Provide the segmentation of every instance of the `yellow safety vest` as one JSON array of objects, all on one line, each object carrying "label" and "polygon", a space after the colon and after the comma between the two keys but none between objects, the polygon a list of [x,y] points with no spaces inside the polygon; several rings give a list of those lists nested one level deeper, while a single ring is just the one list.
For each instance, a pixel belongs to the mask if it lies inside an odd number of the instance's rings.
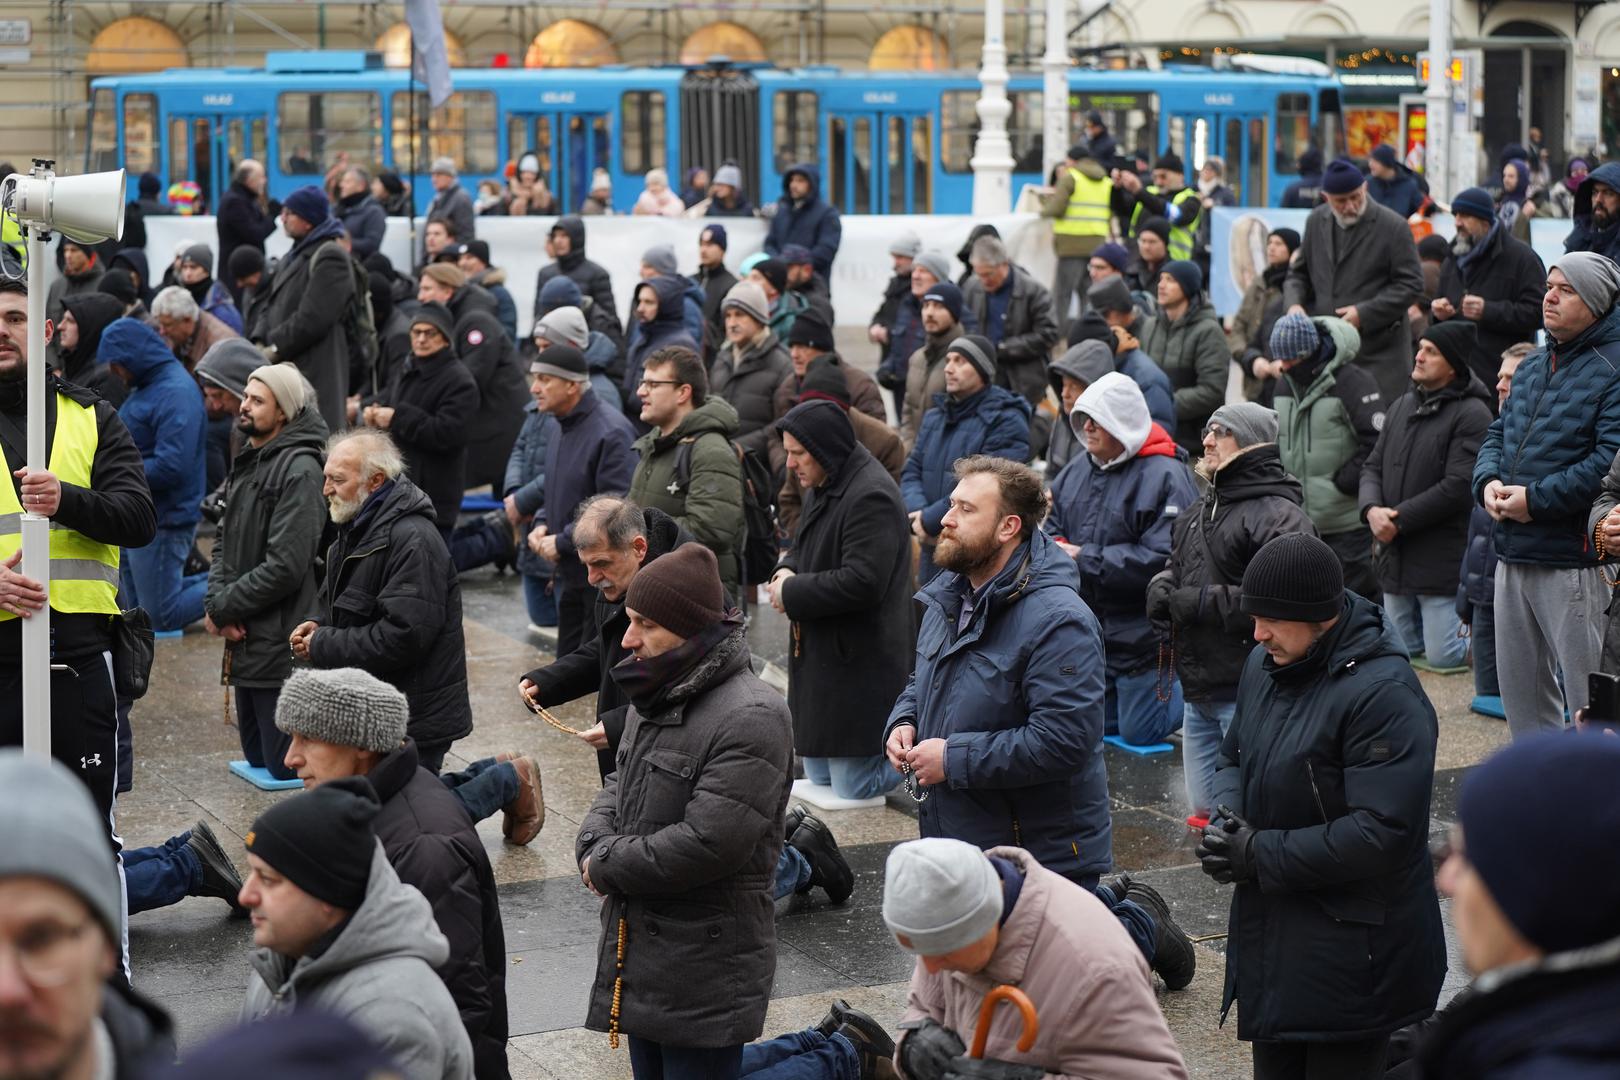
[{"label": "yellow safety vest", "polygon": [[1063,216],[1053,222],[1054,235],[1107,238],[1111,214],[1110,201],[1113,184],[1107,177],[1093,180],[1075,168],[1067,170],[1075,183]]},{"label": "yellow safety vest", "polygon": [[11,215],[5,215],[0,224],[0,244],[10,248],[17,257],[24,271],[27,266],[27,242],[23,236],[17,220]]},{"label": "yellow safety vest", "polygon": [[[1194,246],[1194,235],[1192,229],[1178,224],[1172,224],[1167,245],[1170,259],[1177,260],[1191,260]],[[1173,205],[1179,205],[1185,202],[1187,198],[1198,199],[1197,193],[1190,189],[1183,189],[1180,195],[1171,201]],[[1131,221],[1131,232],[1135,237],[1137,223],[1142,213],[1143,205],[1138,200],[1133,211]],[[1156,195],[1162,194],[1155,185],[1149,185],[1144,190]]]},{"label": "yellow safety vest", "polygon": [[[50,530],[50,564],[49,605],[56,612],[118,614],[119,547],[98,542],[53,521]],[[94,410],[58,393],[56,430],[49,458],[49,469],[63,483],[90,488],[93,463],[100,437]],[[0,481],[0,559],[8,558],[20,548],[22,508],[15,485]],[[9,612],[0,612],[0,620],[17,618]],[[21,465],[7,460],[8,471]]]}]

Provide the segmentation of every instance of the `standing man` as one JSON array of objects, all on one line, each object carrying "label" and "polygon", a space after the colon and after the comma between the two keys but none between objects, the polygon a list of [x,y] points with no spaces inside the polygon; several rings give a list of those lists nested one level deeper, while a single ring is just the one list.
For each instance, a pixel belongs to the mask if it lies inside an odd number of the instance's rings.
[{"label": "standing man", "polygon": [[[232,254],[241,246],[264,254],[264,242],[275,231],[277,218],[283,208],[279,202],[265,197],[267,181],[266,172],[261,162],[248,158],[238,165],[227,191],[221,196],[217,216],[219,267],[232,268]],[[237,307],[242,308],[242,288],[235,273],[225,277]]]},{"label": "standing man", "polygon": [[538,321],[546,312],[544,292],[548,282],[555,277],[565,276],[576,284],[581,295],[581,308],[587,312],[592,327],[607,334],[618,348],[623,349],[623,330],[619,323],[610,276],[604,268],[586,257],[586,237],[585,224],[580,216],[570,214],[558,218],[547,235],[548,248],[555,261],[543,266],[537,274],[535,293],[534,317]]},{"label": "standing man", "polygon": [[235,330],[214,315],[201,309],[186,288],[176,285],[163,288],[153,299],[151,312],[160,333],[188,372],[194,372],[197,364],[215,343],[239,336]]},{"label": "standing man", "polygon": [[208,577],[204,628],[225,640],[224,680],[235,687],[238,734],[247,763],[285,781],[295,775],[284,763],[288,743],[274,723],[279,690],[293,668],[285,642],[314,602],[317,585],[315,568],[328,515],[322,492],[326,427],[307,397],[307,384],[294,366],[282,364],[256,368],[244,387],[237,426],[246,443],[235,458],[227,481],[225,509]]},{"label": "standing man", "polygon": [[338,199],[334,212],[349,235],[352,256],[363,261],[380,250],[387,228],[386,214],[380,203],[371,192],[371,179],[364,169],[352,166],[343,172],[338,182],[337,193]]},{"label": "standing man", "polygon": [[1090,258],[1109,237],[1113,183],[1086,145],[1078,144],[1070,148],[1059,170],[1055,188],[1041,198],[1041,215],[1054,219],[1052,225],[1057,266],[1052,292],[1055,315],[1061,323],[1067,321],[1071,303],[1078,293],[1079,310],[1084,310],[1084,292],[1089,283],[1087,269]]},{"label": "standing man", "polygon": [[1401,165],[1394,147],[1386,143],[1374,147],[1369,157],[1367,183],[1369,195],[1376,203],[1391,210],[1403,218],[1408,218],[1422,206],[1424,195],[1413,176]]},{"label": "standing man", "polygon": [[449,745],[472,731],[459,582],[427,496],[404,475],[404,459],[397,446],[382,432],[362,427],[334,437],[329,444],[323,491],[338,536],[326,553],[325,573],[315,607],[318,615],[299,624],[288,638],[294,658],[318,668],[358,667],[392,684],[408,697],[410,730],[424,768],[438,773]]},{"label": "standing man", "polygon": [[741,573],[740,556],[745,533],[740,462],[729,440],[737,431],[737,413],[723,398],[710,398],[701,358],[690,348],[676,346],[652,352],[638,389],[641,421],[652,427],[633,444],[639,459],[628,489],[629,498],[643,507],[661,509],[715,555],[723,585],[734,606],[740,606]]},{"label": "standing man", "polygon": [[[75,388],[51,373],[46,379],[48,467],[37,472],[26,468],[26,447],[18,436],[27,425],[28,306],[25,282],[0,278],[0,436],[9,482],[0,483],[0,514],[38,514],[52,519],[50,601],[53,663],[71,669],[51,672],[51,753],[86,784],[111,840],[114,791],[118,768],[117,717],[110,658],[113,636],[111,617],[118,615],[119,548],[145,548],[157,534],[157,520],[140,452],[116,410],[91,391]],[[0,536],[0,747],[23,744],[21,622],[47,605],[46,587],[20,573],[21,530]]]},{"label": "standing man", "polygon": [[1468,367],[1477,339],[1474,325],[1464,318],[1429,326],[1418,346],[1413,373],[1413,389],[1390,406],[1375,447],[1361,468],[1359,495],[1361,513],[1376,541],[1375,563],[1385,607],[1415,664],[1432,669],[1466,669],[1468,645],[1456,609],[1457,582],[1467,540],[1468,512],[1472,508],[1471,480],[1478,449],[1491,422],[1492,394]]},{"label": "standing man", "polygon": [[[1047,512],[1047,498],[1038,473],[1023,464],[981,455],[960,459],[935,559],[942,572],[918,594],[925,608],[917,645],[915,670],[889,715],[885,750],[890,763],[928,796],[919,806],[921,836],[963,839],[983,849],[1005,846],[1023,847],[1041,865],[1096,893],[1120,918],[1143,954],[1172,990],[1191,981],[1197,956],[1155,894],[1123,879],[1114,886],[1099,887],[1099,879],[1112,865],[1110,810],[1102,748],[1105,662],[1099,623],[1078,595],[1079,576],[1074,562],[1037,526]],[[1138,899],[1155,907],[1151,916]]]},{"label": "standing man", "polygon": [[1230,367],[1230,355],[1219,319],[1204,298],[1202,273],[1195,262],[1180,260],[1167,263],[1157,276],[1155,287],[1159,312],[1145,319],[1139,347],[1165,372],[1173,388],[1177,425],[1173,434],[1179,445],[1190,452],[1200,445],[1203,427],[1212,412],[1224,402]]},{"label": "standing man", "polygon": [[1252,1042],[1255,1080],[1309,1077],[1381,1078],[1390,1033],[1432,1013],[1446,970],[1446,948],[1428,848],[1438,722],[1389,620],[1373,602],[1345,591],[1334,551],[1316,537],[1291,533],[1268,542],[1244,570],[1241,609],[1253,617],[1256,642],[1241,674],[1235,718],[1220,751],[1213,799],[1221,818],[1207,825],[1197,851],[1204,871],[1220,884],[1233,884],[1222,1014],[1238,1002],[1238,1038]]},{"label": "standing man", "polygon": [[451,236],[457,241],[464,242],[474,239],[476,235],[476,213],[471,197],[459,183],[455,162],[450,157],[439,157],[433,161],[430,171],[430,180],[435,192],[424,217],[428,219],[439,219],[448,223]]},{"label": "standing man", "polygon": [[794,720],[794,748],[804,762],[806,779],[844,801],[880,798],[895,786],[895,776],[881,750],[889,703],[903,690],[909,668],[911,641],[911,564],[904,506],[897,485],[877,459],[858,443],[845,409],[827,400],[810,400],[793,408],[780,423],[789,469],[797,475],[805,501],[791,549],[783,557],[769,584],[771,604],[790,620],[794,645],[789,660],[789,704]]},{"label": "standing man", "polygon": [[[955,284],[947,280],[931,284],[920,297],[919,321],[925,335],[923,342],[908,358],[903,402],[900,409],[902,439],[908,452],[915,444],[923,417],[934,404],[936,396],[945,390],[944,366],[951,344],[967,334],[961,322],[963,295]],[[931,271],[919,266],[913,277],[932,277]]]},{"label": "standing man", "polygon": [[771,436],[770,426],[775,419],[775,392],[792,370],[792,361],[786,347],[769,328],[768,304],[762,290],[751,281],[732,284],[721,306],[725,334],[709,369],[710,391],[730,404],[738,415],[738,444],[755,453],[764,453]]},{"label": "standing man", "polygon": [[518,341],[516,304],[506,284],[508,275],[505,269],[491,264],[491,254],[488,241],[475,239],[461,243],[457,266],[466,274],[468,284],[479,286],[494,299],[494,316],[511,344]]},{"label": "standing man", "polygon": [[[596,978],[592,987],[587,1027],[628,1036],[632,1071],[639,1080],[682,1077],[726,1079],[738,1076],[743,1044],[761,1035],[775,969],[774,911],[769,888],[781,850],[792,765],[791,719],[786,702],[749,671],[749,650],[740,612],[728,611],[713,555],[701,545],[685,544],[636,573],[625,596],[629,626],[621,643],[634,657],[612,671],[631,703],[616,767],[582,823],[575,852],[585,887],[605,899]],[[725,993],[692,993],[693,986],[725,985]]]},{"label": "standing man", "polygon": [[1612,595],[1598,553],[1620,552],[1612,504],[1598,503],[1603,480],[1620,449],[1620,371],[1614,358],[1620,341],[1620,318],[1613,309],[1620,290],[1620,268],[1605,256],[1581,251],[1564,255],[1549,268],[1541,315],[1550,343],[1525,359],[1513,375],[1511,395],[1485,436],[1472,475],[1473,496],[1493,518],[1496,554],[1495,606],[1498,676],[1509,727],[1515,739],[1538,729],[1564,727],[1564,717],[1587,705],[1589,673],[1599,670],[1605,619]]},{"label": "standing man", "polygon": [[341,431],[345,425],[351,354],[360,344],[348,340],[344,317],[355,296],[349,254],[338,241],[343,231],[341,223],[330,215],[327,197],[321,189],[310,184],[288,195],[282,214],[283,227],[294,243],[278,266],[262,301],[263,315],[255,311],[254,329],[267,349],[270,362],[293,362],[316,390],[318,407],[329,431]]},{"label": "standing man", "polygon": [[699,260],[698,270],[692,279],[703,292],[705,298],[703,312],[706,328],[703,336],[705,347],[705,362],[713,362],[728,338],[724,315],[723,303],[739,279],[724,265],[728,239],[724,225],[710,223],[700,233],[698,246]]},{"label": "standing man", "polygon": [[841,221],[839,210],[823,199],[819,190],[820,176],[819,167],[813,163],[797,163],[790,166],[783,176],[783,191],[771,220],[763,247],[769,256],[780,257],[788,245],[796,244],[810,251],[815,271],[830,280],[832,265],[841,244]]},{"label": "standing man", "polygon": [[1361,172],[1342,158],[1329,164],[1321,180],[1326,202],[1310,211],[1301,246],[1293,259],[1283,291],[1288,312],[1321,317],[1336,316],[1358,331],[1361,341],[1357,364],[1373,375],[1384,400],[1392,400],[1406,391],[1411,367],[1407,309],[1422,296],[1423,278],[1411,232],[1404,217],[1371,201]]},{"label": "standing man", "polygon": [[1049,291],[1028,273],[1013,266],[1005,246],[994,236],[985,236],[974,242],[970,258],[973,277],[963,290],[963,308],[973,313],[981,332],[995,347],[996,383],[1020,395],[1033,406],[1045,399],[1050,351],[1061,336]]},{"label": "standing man", "polygon": [[1186,184],[1185,165],[1175,153],[1166,153],[1153,163],[1150,185],[1143,185],[1140,176],[1132,169],[1115,169],[1113,175],[1115,186],[1113,202],[1121,221],[1127,224],[1127,235],[1136,236],[1147,218],[1161,218],[1167,227],[1165,240],[1170,260],[1189,260],[1193,258],[1196,238],[1195,232],[1202,208],[1199,193]]},{"label": "standing man", "polygon": [[589,374],[584,356],[573,347],[554,345],[540,353],[531,366],[532,391],[540,410],[558,418],[558,427],[547,444],[545,473],[547,480],[544,502],[527,540],[532,551],[556,567],[554,582],[558,611],[557,657],[562,657],[579,647],[586,633],[591,596],[585,571],[573,542],[574,514],[579,505],[589,496],[606,493],[620,494],[628,490],[635,467],[634,430],[616,402],[603,401],[588,387]]},{"label": "standing man", "polygon": [[1438,291],[1429,309],[1435,324],[1449,320],[1473,323],[1477,331],[1466,363],[1484,386],[1493,385],[1502,352],[1513,345],[1533,338],[1541,325],[1541,302],[1546,273],[1539,257],[1528,245],[1510,235],[1510,230],[1497,224],[1493,202],[1483,188],[1469,188],[1453,198],[1452,206],[1457,234],[1440,272]]}]

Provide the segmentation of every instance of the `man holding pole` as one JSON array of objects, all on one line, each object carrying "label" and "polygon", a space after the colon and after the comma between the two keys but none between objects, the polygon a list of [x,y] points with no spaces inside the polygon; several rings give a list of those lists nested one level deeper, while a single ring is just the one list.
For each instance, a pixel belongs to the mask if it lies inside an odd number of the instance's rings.
[{"label": "man holding pole", "polygon": [[[22,623],[45,608],[47,586],[20,573],[20,518],[24,512],[50,518],[51,753],[86,783],[112,836],[111,818],[117,769],[117,723],[111,657],[121,547],[140,548],[153,541],[156,517],[141,457],[115,409],[96,394],[48,374],[46,405],[47,469],[26,469],[28,346],[28,288],[21,280],[0,279],[0,441],[8,482],[0,482],[0,746],[23,745],[22,666]],[[54,328],[47,321],[43,335],[48,343]]]}]

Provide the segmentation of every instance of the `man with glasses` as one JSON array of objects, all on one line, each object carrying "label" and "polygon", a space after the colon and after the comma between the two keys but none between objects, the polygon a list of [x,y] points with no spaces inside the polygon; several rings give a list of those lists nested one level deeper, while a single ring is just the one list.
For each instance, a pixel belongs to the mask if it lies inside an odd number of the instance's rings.
[{"label": "man with glasses", "polygon": [[7,839],[0,846],[0,1080],[38,1078],[126,1076],[138,1065],[160,1066],[174,1059],[173,1027],[163,1010],[111,978],[119,966],[122,890],[117,869],[103,839],[105,825],[84,786],[59,762],[0,749],[0,820],[6,821]]},{"label": "man with glasses", "polygon": [[734,604],[740,603],[740,554],[745,532],[739,459],[730,442],[738,427],[737,411],[722,398],[708,396],[708,380],[701,357],[694,351],[679,345],[650,353],[637,390],[641,420],[652,427],[633,444],[640,458],[629,486],[629,497],[641,507],[661,509],[716,556],[722,583]]}]

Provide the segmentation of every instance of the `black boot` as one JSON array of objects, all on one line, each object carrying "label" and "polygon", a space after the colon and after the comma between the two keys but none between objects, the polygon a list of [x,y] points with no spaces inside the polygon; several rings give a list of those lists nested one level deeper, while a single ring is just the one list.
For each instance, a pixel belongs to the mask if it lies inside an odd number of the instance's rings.
[{"label": "black boot", "polygon": [[193,851],[201,867],[201,882],[197,894],[227,900],[235,914],[246,913],[237,900],[242,887],[242,879],[211,828],[205,821],[198,821],[193,827],[186,846]]},{"label": "black boot", "polygon": [[785,816],[784,831],[784,841],[790,843],[794,834],[808,813],[807,809],[801,804],[796,804],[789,808]]},{"label": "black boot", "polygon": [[1155,955],[1151,966],[1170,990],[1181,990],[1191,983],[1196,970],[1196,951],[1190,939],[1173,919],[1167,903],[1155,888],[1135,881],[1127,873],[1106,887],[1120,900],[1128,900],[1148,910],[1155,923]]},{"label": "black boot", "polygon": [[889,1075],[885,1068],[892,1070],[892,1060],[897,1046],[880,1024],[871,1016],[849,1007],[847,1003],[839,1002],[844,1008],[843,1021],[836,1030],[836,1034],[843,1036],[852,1044],[859,1058],[861,1080],[873,1080],[882,1075]]},{"label": "black boot", "polygon": [[827,892],[832,903],[836,905],[844,903],[852,892],[854,883],[853,871],[840,852],[829,826],[806,810],[803,819],[788,843],[800,852],[810,864],[811,874],[808,884],[800,892],[806,892],[811,888],[819,886]]}]

